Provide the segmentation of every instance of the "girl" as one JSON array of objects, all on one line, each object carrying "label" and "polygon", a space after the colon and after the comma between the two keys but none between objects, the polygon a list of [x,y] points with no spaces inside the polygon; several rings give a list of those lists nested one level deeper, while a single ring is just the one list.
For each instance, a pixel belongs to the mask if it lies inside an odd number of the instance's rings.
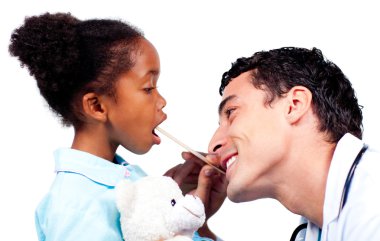
[{"label": "girl", "polygon": [[11,55],[16,56],[35,78],[41,94],[45,99],[52,111],[56,113],[64,125],[73,126],[75,134],[71,148],[56,150],[55,155],[56,169],[57,175],[49,192],[37,208],[35,220],[39,240],[98,240],[117,241],[122,240],[118,213],[114,201],[114,185],[123,178],[136,179],[146,175],[138,166],[129,165],[115,153],[119,145],[136,154],[146,153],[155,144],[160,144],[160,139],[153,130],[167,118],[163,110],[167,102],[157,91],[156,86],[160,71],[160,65],[158,53],[154,47],[137,28],[120,21],[104,19],[97,19],[82,21],[69,14],[61,13],[53,14],[47,13],[42,15],[26,18],[24,24],[13,32],[9,49]]}]

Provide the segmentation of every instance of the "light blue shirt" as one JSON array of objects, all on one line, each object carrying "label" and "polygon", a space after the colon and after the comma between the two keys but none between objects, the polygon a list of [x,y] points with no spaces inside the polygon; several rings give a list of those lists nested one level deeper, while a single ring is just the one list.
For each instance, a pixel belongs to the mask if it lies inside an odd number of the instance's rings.
[{"label": "light blue shirt", "polygon": [[[111,163],[111,162],[85,152],[67,148],[68,149],[60,149],[55,152],[55,170],[57,174],[53,183],[48,193],[43,199],[36,210],[35,217],[37,233],[39,241],[123,241],[120,225],[120,215],[116,207],[114,186],[122,179],[126,178],[134,181],[147,175],[140,167],[134,165],[130,165],[117,155],[115,159],[118,164]],[[209,240],[200,237],[195,235],[193,240]]]},{"label": "light blue shirt", "polygon": [[120,156],[116,156],[116,160],[119,164],[115,164],[103,159],[85,152],[72,149],[60,149],[55,152],[56,177],[49,192],[44,198],[37,208],[35,217],[38,236],[39,240],[44,241],[58,241],[62,240],[69,241],[98,241],[102,240],[106,241],[122,241],[122,236],[120,226],[120,217],[115,202],[115,196],[114,187],[121,179],[126,178],[134,180],[146,175],[138,166],[128,165],[125,166],[120,164],[126,163]]}]

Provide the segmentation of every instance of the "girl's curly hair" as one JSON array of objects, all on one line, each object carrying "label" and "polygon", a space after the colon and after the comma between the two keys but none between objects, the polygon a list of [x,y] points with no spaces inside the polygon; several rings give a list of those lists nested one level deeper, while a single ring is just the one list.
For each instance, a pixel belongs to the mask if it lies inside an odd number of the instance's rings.
[{"label": "girl's curly hair", "polygon": [[120,74],[129,70],[134,66],[133,54],[138,48],[138,42],[143,38],[143,33],[135,27],[119,20],[97,19],[82,21],[74,17],[69,13],[44,14],[25,18],[24,24],[12,33],[9,47],[9,51],[12,56],[18,57],[22,66],[26,66],[31,74],[36,80],[40,92],[52,110],[60,117],[63,124],[67,126],[73,125],[78,128],[83,123],[81,101],[81,95],[91,91],[101,94],[113,94],[115,81]]}]

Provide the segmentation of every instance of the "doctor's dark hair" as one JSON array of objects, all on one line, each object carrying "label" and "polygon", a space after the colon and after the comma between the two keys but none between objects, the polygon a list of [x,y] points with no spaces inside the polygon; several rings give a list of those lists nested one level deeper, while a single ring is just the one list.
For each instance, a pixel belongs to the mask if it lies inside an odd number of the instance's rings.
[{"label": "doctor's dark hair", "polygon": [[18,58],[22,66],[26,66],[32,76],[36,79],[39,90],[51,109],[59,116],[64,125],[69,126],[80,127],[83,122],[82,106],[81,101],[83,95],[89,92],[94,92],[98,94],[114,95],[114,85],[117,77],[131,69],[134,64],[134,54],[138,49],[139,41],[144,38],[142,32],[133,26],[118,20],[102,19],[92,19],[83,21],[74,17],[69,13],[46,13],[38,16],[26,17],[22,26],[14,30],[11,36],[9,48],[10,54]]},{"label": "doctor's dark hair", "polygon": [[254,87],[264,90],[268,93],[268,97],[267,104],[270,104],[274,99],[279,98],[287,93],[293,86],[303,86],[309,89],[312,94],[312,107],[319,119],[319,130],[328,134],[330,142],[336,142],[346,133],[350,133],[361,139],[362,137],[362,106],[359,106],[357,98],[350,82],[337,65],[325,59],[321,51],[315,47],[311,50],[302,48],[288,47],[283,48],[258,52],[249,58],[244,57],[237,59],[229,70],[223,74],[219,92],[222,95],[225,88],[232,79],[245,72],[250,71],[252,75],[251,81]]}]

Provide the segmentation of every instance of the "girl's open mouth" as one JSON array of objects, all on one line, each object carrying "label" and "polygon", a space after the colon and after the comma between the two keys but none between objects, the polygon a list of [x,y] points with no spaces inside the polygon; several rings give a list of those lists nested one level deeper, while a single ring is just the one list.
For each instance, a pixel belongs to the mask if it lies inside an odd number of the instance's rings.
[{"label": "girl's open mouth", "polygon": [[161,143],[161,139],[156,132],[154,128],[152,131],[153,136],[154,144],[158,144],[157,145]]}]

